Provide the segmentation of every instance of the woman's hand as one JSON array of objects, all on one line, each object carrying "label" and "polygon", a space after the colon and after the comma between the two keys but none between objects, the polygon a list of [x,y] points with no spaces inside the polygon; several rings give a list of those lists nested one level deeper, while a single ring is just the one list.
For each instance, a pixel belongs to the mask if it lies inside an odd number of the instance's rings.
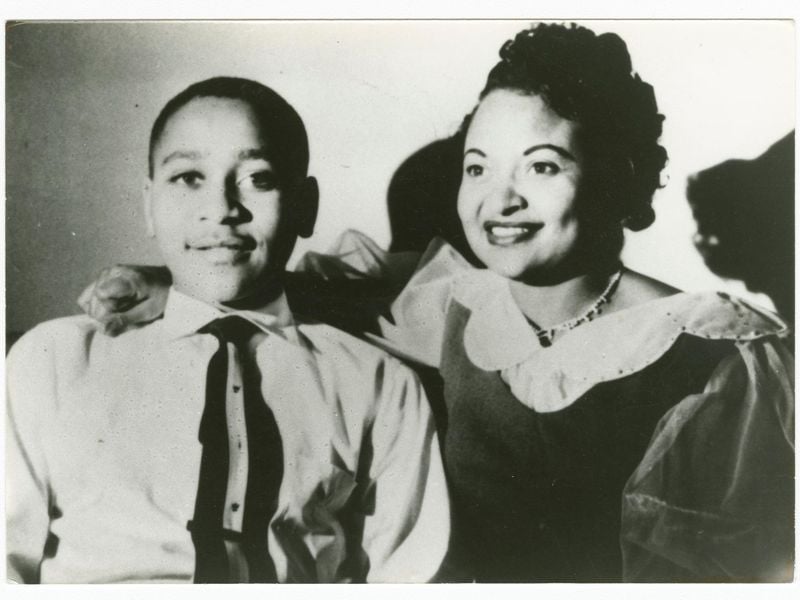
[{"label": "woman's hand", "polygon": [[165,267],[158,267],[135,265],[118,265],[102,270],[97,279],[84,290],[78,300],[78,304],[85,313],[103,325],[106,334],[114,336],[132,327],[140,326],[159,318],[163,313],[172,279],[169,270]]}]

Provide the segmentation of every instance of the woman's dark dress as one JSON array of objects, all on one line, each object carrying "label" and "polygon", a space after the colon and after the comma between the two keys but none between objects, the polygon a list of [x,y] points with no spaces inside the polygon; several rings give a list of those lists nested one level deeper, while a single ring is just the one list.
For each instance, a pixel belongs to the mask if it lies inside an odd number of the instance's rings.
[{"label": "woman's dark dress", "polygon": [[446,469],[452,492],[454,543],[470,566],[471,574],[479,581],[521,582],[528,581],[621,581],[622,559],[619,537],[622,489],[643,456],[656,425],[667,410],[690,394],[700,393],[723,356],[736,352],[732,341],[709,341],[685,335],[659,360],[638,373],[597,385],[568,407],[553,413],[540,413],[522,404],[513,396],[497,372],[481,371],[470,362],[463,347],[463,331],[470,311],[455,303],[448,313],[441,369],[447,413],[444,447]]}]

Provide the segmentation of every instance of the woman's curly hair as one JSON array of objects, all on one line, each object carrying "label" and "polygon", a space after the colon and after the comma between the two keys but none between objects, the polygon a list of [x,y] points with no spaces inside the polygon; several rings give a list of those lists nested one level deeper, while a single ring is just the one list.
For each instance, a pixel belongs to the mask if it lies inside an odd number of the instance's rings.
[{"label": "woman's curly hair", "polygon": [[508,40],[500,50],[501,61],[491,70],[480,99],[495,90],[502,89],[540,95],[558,116],[580,123],[580,140],[588,160],[585,166],[586,182],[591,201],[586,208],[589,216],[624,225],[635,232],[653,223],[652,197],[660,184],[660,173],[666,163],[668,153],[658,144],[664,118],[658,111],[652,86],[642,80],[633,70],[626,44],[618,35],[611,33],[597,35],[589,29],[575,25],[539,24],[517,34],[513,40]]}]

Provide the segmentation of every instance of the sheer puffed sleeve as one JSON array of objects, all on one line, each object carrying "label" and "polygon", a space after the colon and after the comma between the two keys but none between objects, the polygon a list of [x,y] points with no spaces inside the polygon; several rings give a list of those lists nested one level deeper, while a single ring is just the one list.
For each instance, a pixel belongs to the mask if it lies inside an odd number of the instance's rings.
[{"label": "sheer puffed sleeve", "polygon": [[442,240],[434,239],[420,260],[416,270],[402,291],[392,304],[390,318],[381,318],[379,322],[382,338],[373,340],[392,353],[411,361],[438,369],[445,323],[445,316],[453,296],[455,286],[475,269],[451,246]]},{"label": "sheer puffed sleeve", "polygon": [[621,541],[624,560],[624,578],[628,581],[792,581],[794,557],[794,437],[793,358],[781,341],[772,336],[738,344],[739,352],[720,363],[703,392],[686,398],[665,415],[655,430],[649,449],[623,491]]},{"label": "sheer puffed sleeve", "polygon": [[383,250],[367,236],[354,230],[349,230],[342,234],[332,248],[326,253],[309,252],[302,257],[293,272],[287,272],[285,280],[286,290],[293,312],[310,320],[321,321],[360,337],[367,333],[379,334],[378,320],[380,315],[388,314],[389,307],[411,275],[419,259],[419,254],[410,252],[390,253]]},{"label": "sheer puffed sleeve", "polygon": [[357,279],[379,279],[389,283],[402,285],[407,281],[417,264],[421,254],[414,252],[387,252],[366,234],[355,230],[346,230],[326,253],[308,252],[300,258],[295,268],[296,272],[312,274],[328,280]]},{"label": "sheer puffed sleeve", "polygon": [[[438,368],[444,324],[444,316],[450,301],[454,284],[458,279],[474,270],[454,248],[441,239],[434,239],[422,256],[412,252],[389,253],[383,250],[368,236],[350,229],[344,233],[326,254],[310,252],[303,256],[296,268],[296,274],[325,280],[326,284],[314,283],[314,297],[326,296],[325,307],[313,306],[304,312],[354,333],[365,334],[375,344],[408,361]],[[333,306],[340,306],[339,314],[354,313],[350,319],[330,314]],[[381,284],[380,287],[357,285],[367,281]],[[329,293],[337,283],[341,289],[334,294]],[[378,331],[371,323],[377,323],[381,335],[373,335]],[[364,301],[369,295],[371,302]]]}]

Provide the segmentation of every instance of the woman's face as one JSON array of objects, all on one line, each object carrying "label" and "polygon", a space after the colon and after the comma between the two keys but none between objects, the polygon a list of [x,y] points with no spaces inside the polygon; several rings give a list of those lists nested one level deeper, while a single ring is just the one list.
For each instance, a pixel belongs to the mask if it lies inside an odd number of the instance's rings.
[{"label": "woman's face", "polygon": [[510,279],[534,283],[544,277],[552,281],[577,247],[580,231],[576,212],[577,197],[583,174],[583,160],[577,142],[578,123],[559,117],[538,95],[525,95],[511,90],[495,90],[485,97],[474,114],[465,139],[462,179],[458,200],[458,210],[468,242],[475,253],[488,268]]}]

